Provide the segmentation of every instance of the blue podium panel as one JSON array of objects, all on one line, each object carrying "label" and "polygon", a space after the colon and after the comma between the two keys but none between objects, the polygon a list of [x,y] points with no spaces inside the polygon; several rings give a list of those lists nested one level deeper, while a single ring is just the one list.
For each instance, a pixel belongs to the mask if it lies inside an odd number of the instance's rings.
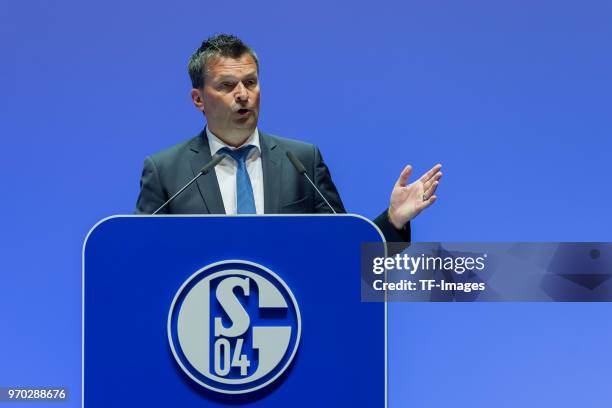
[{"label": "blue podium panel", "polygon": [[372,223],[358,216],[117,216],[105,220],[92,229],[84,246],[84,377],[83,400],[85,408],[132,407],[216,407],[239,405],[254,407],[334,407],[341,406],[384,407],[386,398],[385,323],[385,304],[360,302],[360,251],[362,242],[382,242],[382,237]]}]

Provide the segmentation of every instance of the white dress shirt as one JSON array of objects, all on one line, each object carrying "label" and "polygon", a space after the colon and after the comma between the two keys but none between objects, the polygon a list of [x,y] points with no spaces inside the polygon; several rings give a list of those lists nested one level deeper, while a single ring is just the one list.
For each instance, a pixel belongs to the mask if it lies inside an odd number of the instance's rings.
[{"label": "white dress shirt", "polygon": [[[259,136],[257,127],[251,136],[247,139],[243,145],[251,145],[255,146],[249,153],[246,159],[246,166],[253,190],[256,210],[257,214],[264,214],[264,197],[263,174]],[[237,189],[236,182],[237,164],[235,160],[229,156],[225,156],[225,158],[215,167],[215,171],[223,202],[226,214],[237,214]],[[217,137],[206,126],[206,131],[209,143],[211,155],[217,153],[221,148],[226,147],[235,151],[236,148],[227,145]]]}]

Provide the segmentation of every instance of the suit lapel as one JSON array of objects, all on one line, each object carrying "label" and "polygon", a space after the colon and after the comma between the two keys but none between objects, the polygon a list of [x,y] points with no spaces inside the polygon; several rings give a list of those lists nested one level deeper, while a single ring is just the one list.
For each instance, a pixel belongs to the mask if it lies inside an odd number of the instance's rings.
[{"label": "suit lapel", "polygon": [[264,214],[274,214],[279,213],[280,209],[281,176],[282,174],[282,154],[276,142],[269,136],[260,131],[260,141],[264,188]]},{"label": "suit lapel", "polygon": [[[211,170],[208,174],[201,176],[197,181],[198,189],[204,201],[206,208],[210,214],[225,214],[225,210],[215,171]],[[191,160],[191,166],[194,176],[198,173],[203,166],[211,160],[211,156],[210,149],[205,130],[203,130],[198,137],[194,139],[190,147],[194,154]]]}]

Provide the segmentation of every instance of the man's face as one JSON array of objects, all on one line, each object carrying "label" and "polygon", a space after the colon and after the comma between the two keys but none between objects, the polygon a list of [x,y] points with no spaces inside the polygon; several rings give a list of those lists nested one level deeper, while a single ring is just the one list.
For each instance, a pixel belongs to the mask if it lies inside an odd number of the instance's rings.
[{"label": "man's face", "polygon": [[256,62],[248,53],[237,59],[222,57],[215,58],[210,60],[204,82],[204,88],[199,92],[201,96],[201,107],[193,100],[206,116],[209,128],[214,134],[222,138],[233,140],[237,138],[246,138],[251,134],[257,125],[260,102],[260,92]]}]

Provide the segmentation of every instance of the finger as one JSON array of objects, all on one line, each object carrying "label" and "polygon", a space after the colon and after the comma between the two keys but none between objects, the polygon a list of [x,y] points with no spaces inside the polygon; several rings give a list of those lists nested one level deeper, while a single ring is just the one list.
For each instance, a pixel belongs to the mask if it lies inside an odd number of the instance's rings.
[{"label": "finger", "polygon": [[427,199],[433,195],[437,189],[439,182],[435,181],[428,190],[425,190],[424,194],[424,198]]},{"label": "finger", "polygon": [[421,181],[425,182],[429,180],[435,175],[439,172],[442,166],[441,164],[437,164],[434,166],[427,172],[421,177]]},{"label": "finger", "polygon": [[442,166],[441,164],[436,164],[436,165],[431,168],[431,169],[422,176],[421,175],[420,181],[425,182],[429,181],[436,173],[438,173]]},{"label": "finger", "polygon": [[423,201],[423,203],[421,206],[421,210],[424,209],[428,208],[430,206],[437,200],[437,196],[433,195],[432,196],[427,199],[428,200]]},{"label": "finger", "polygon": [[424,183],[423,187],[426,192],[429,188],[430,189],[434,182],[435,182],[439,181],[442,176],[442,172],[438,172],[428,181]]},{"label": "finger", "polygon": [[403,187],[407,184],[406,183],[412,172],[412,167],[411,165],[407,165],[401,173],[396,183],[396,186]]}]

